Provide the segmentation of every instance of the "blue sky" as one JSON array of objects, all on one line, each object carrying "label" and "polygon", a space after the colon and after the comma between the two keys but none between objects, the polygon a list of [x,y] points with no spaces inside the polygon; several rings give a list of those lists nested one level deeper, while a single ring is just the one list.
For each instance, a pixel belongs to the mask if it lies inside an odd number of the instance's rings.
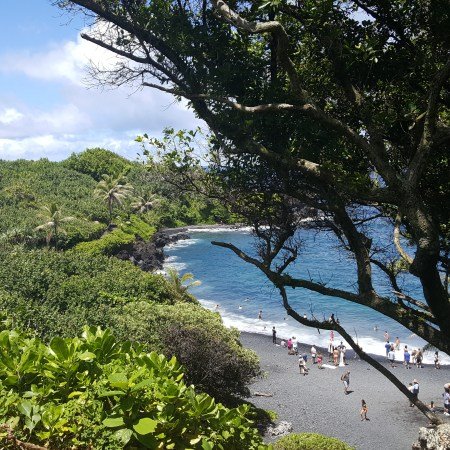
[{"label": "blue sky", "polygon": [[110,149],[133,159],[139,151],[139,146],[133,141],[137,134],[147,133],[158,137],[166,125],[176,128],[194,128],[199,124],[193,114],[167,94],[147,89],[136,93],[126,87],[114,90],[87,89],[85,81],[88,60],[100,61],[111,60],[112,56],[80,38],[79,33],[85,25],[82,17],[71,18],[52,5],[50,0],[2,0],[2,14],[0,18],[0,159],[36,159],[44,157],[54,160],[62,160],[71,153],[98,146]]}]

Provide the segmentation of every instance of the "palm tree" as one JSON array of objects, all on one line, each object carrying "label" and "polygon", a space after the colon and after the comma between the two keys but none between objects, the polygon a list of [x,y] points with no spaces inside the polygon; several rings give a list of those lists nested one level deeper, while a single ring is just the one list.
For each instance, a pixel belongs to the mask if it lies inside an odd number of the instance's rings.
[{"label": "palm tree", "polygon": [[54,203],[49,206],[42,206],[42,213],[38,216],[45,221],[43,224],[35,228],[36,231],[43,230],[47,231],[46,239],[47,247],[49,246],[52,238],[54,238],[55,244],[55,249],[57,249],[58,241],[58,235],[65,232],[64,231],[61,224],[72,221],[77,219],[74,217],[68,216],[64,217],[60,208]]},{"label": "palm tree", "polygon": [[116,177],[104,174],[98,183],[94,193],[96,197],[100,198],[107,203],[109,214],[109,226],[112,221],[112,214],[114,205],[120,206],[123,204],[123,200],[131,196],[134,187],[127,183],[122,176]]},{"label": "palm tree", "polygon": [[131,204],[131,208],[136,212],[140,214],[141,214],[152,209],[158,204],[159,200],[156,196],[155,194],[148,194],[141,197],[136,198],[134,202]]},{"label": "palm tree", "polygon": [[[180,278],[179,273],[176,269],[172,268],[167,268],[167,276],[168,280],[174,289],[178,294],[183,295],[187,292],[188,289],[192,287],[198,286],[202,283],[199,280],[193,281],[194,277],[193,273],[185,273]],[[189,282],[186,284],[184,283]]]}]

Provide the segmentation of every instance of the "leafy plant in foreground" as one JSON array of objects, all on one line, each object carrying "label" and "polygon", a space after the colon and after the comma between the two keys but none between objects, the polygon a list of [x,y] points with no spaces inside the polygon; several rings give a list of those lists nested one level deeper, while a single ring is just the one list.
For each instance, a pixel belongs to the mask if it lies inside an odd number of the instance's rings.
[{"label": "leafy plant in foreground", "polygon": [[[249,407],[245,405],[230,410],[206,394],[196,394],[194,387],[184,384],[182,369],[174,358],[169,360],[155,352],[145,353],[139,345],[128,342],[120,343],[106,330],[86,327],[81,338],[65,339],[55,337],[47,346],[36,338],[30,338],[17,331],[3,330],[0,335],[0,424],[6,424],[19,439],[45,446],[50,449],[102,449],[133,448],[198,449],[264,449],[261,439],[249,418]],[[0,442],[6,446],[8,441],[7,431],[0,431]]]}]

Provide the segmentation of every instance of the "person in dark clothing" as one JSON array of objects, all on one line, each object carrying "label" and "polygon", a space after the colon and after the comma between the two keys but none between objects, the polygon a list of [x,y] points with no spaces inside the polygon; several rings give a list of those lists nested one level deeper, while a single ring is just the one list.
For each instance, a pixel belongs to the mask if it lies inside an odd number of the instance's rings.
[{"label": "person in dark clothing", "polygon": [[275,326],[273,326],[272,331],[273,343],[276,344],[276,331]]}]

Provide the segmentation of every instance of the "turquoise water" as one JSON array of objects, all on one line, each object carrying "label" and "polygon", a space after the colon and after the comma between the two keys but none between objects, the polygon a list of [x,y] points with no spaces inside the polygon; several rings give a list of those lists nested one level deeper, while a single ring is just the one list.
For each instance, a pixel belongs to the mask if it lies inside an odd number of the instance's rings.
[{"label": "turquoise water", "polygon": [[[181,241],[164,249],[167,255],[166,265],[177,268],[181,273],[190,272],[203,284],[190,290],[207,309],[216,310],[216,304],[226,326],[234,326],[243,331],[271,334],[272,325],[276,327],[279,338],[285,338],[295,335],[303,343],[327,346],[330,336],[328,331],[323,331],[319,334],[317,330],[303,326],[286,315],[278,292],[258,269],[242,260],[229,250],[211,244],[212,240],[232,243],[250,254],[254,254],[254,239],[248,229],[233,230],[216,228],[208,230],[189,230],[192,239]],[[424,341],[396,322],[368,308],[338,298],[325,296],[303,289],[290,289],[289,293],[290,303],[299,313],[311,316],[311,312],[319,319],[327,318],[333,313],[366,351],[376,354],[385,354],[383,334],[387,330],[392,341],[398,336],[402,344],[412,348],[424,347]],[[355,291],[356,268],[353,261],[337,248],[332,234],[310,230],[301,230],[299,236],[304,243],[297,263],[288,271],[293,275],[322,282],[331,287]],[[422,298],[420,287],[413,277],[404,277],[400,283],[405,292],[417,298]],[[384,295],[392,295],[387,281],[381,272],[374,272],[374,279],[378,292]],[[376,234],[382,242],[385,229],[381,228]],[[442,362],[450,364],[450,358],[442,353]],[[425,354],[425,361],[432,362],[432,353]],[[258,313],[262,309],[262,319],[258,319]],[[335,340],[340,340],[340,336],[335,336]],[[402,359],[400,352],[397,358]]]}]

